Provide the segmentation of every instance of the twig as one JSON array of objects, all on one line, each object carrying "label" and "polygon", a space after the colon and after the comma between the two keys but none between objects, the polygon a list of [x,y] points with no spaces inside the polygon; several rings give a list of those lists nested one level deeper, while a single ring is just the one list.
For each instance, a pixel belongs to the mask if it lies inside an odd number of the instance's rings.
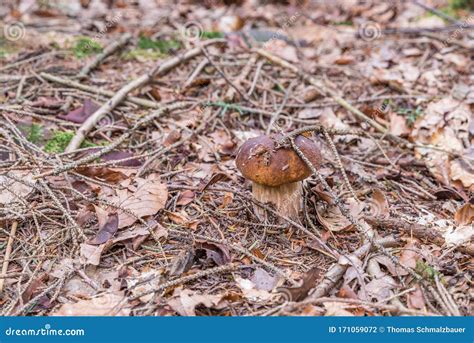
[{"label": "twig", "polygon": [[[115,93],[110,91],[105,90],[100,88],[89,86],[83,84],[69,79],[63,78],[43,72],[39,75],[46,80],[53,82],[70,87],[85,91],[90,93],[97,94],[109,97],[113,97]],[[136,97],[127,95],[125,100],[137,105],[143,106],[149,108],[159,108],[162,104],[148,100]]]},{"label": "twig", "polygon": [[[366,217],[366,221],[370,224],[378,227],[389,228],[393,228],[401,230],[406,234],[411,235],[423,241],[427,241],[427,242],[441,246],[445,246],[445,240],[441,234],[435,230],[431,230],[424,226],[414,223],[410,223],[403,221],[399,219],[385,219],[383,220],[379,219]],[[470,243],[465,246],[455,246],[456,250],[474,257],[474,244]]]},{"label": "twig", "polygon": [[345,184],[354,199],[359,203],[359,199],[358,199],[356,194],[349,181],[347,174],[345,170],[338,152],[332,139],[327,130],[323,127],[322,126],[322,130],[325,138],[328,143],[335,158],[337,167],[341,171],[343,178]]},{"label": "twig", "polygon": [[214,44],[222,40],[211,40],[208,41],[200,47],[190,50],[179,56],[174,57],[158,65],[150,72],[142,75],[136,79],[122,87],[109,101],[104,104],[93,114],[89,117],[87,119],[77,131],[75,135],[71,140],[65,150],[67,152],[71,152],[77,149],[81,144],[90,130],[99,122],[102,117],[109,113],[132,91],[152,81],[154,77],[161,75],[167,72],[183,62],[195,57],[205,51],[204,45]]},{"label": "twig", "polygon": [[95,69],[101,62],[111,55],[116,51],[120,49],[128,43],[132,36],[128,33],[124,33],[120,38],[109,45],[88,64],[84,66],[77,76],[79,78],[83,78],[87,76],[91,70]]},{"label": "twig", "polygon": [[251,103],[255,106],[259,106],[256,104],[232,82],[227,76],[221,68],[214,63],[211,57],[208,53],[204,47],[202,47],[202,52],[205,56],[209,62],[224,79],[231,87],[237,91],[242,98]]},{"label": "twig", "polygon": [[423,33],[420,33],[421,36],[424,36],[433,39],[437,40],[445,44],[449,43],[450,44],[456,45],[460,47],[469,51],[474,51],[474,46],[471,46],[463,42],[464,41],[450,39],[446,39],[440,36],[433,33],[427,32]]},{"label": "twig", "polygon": [[[446,32],[455,31],[460,29],[460,25],[456,24],[455,24],[445,26],[437,27],[415,28],[389,28],[382,30],[382,34],[386,35],[391,34],[418,34],[426,32]],[[466,23],[461,26],[464,30],[470,30],[474,29],[474,25],[470,25]]]},{"label": "twig", "polygon": [[[344,265],[339,263],[335,263],[332,267],[329,268],[324,277],[322,281],[319,283],[310,296],[313,299],[319,298],[325,296],[336,284],[343,276],[349,266],[348,264]],[[372,247],[372,243],[368,242],[351,254],[359,259],[368,253]],[[393,244],[392,236],[388,240],[384,238],[377,241],[380,245],[386,246]],[[345,257],[350,259],[350,257]]]},{"label": "twig", "polygon": [[436,314],[428,312],[403,308],[401,308],[398,306],[379,303],[373,303],[357,299],[340,298],[324,297],[314,299],[312,298],[306,300],[299,303],[291,303],[283,310],[293,310],[297,307],[303,306],[309,304],[320,304],[328,302],[336,302],[356,305],[359,306],[375,308],[383,311],[387,311],[394,314],[403,315],[428,316],[436,316]]},{"label": "twig", "polygon": [[[267,126],[266,134],[269,135],[273,127],[277,121],[279,116],[286,104],[288,100],[291,89],[290,89],[292,85],[290,85],[285,91],[284,99],[279,107],[273,115],[270,120],[268,127]],[[277,123],[277,127],[278,129],[278,125]]]},{"label": "twig", "polygon": [[183,236],[187,238],[196,238],[216,243],[225,245],[238,252],[242,253],[256,262],[261,264],[266,267],[270,270],[281,276],[286,280],[293,286],[297,286],[299,284],[296,282],[282,270],[269,262],[262,259],[258,257],[253,254],[247,249],[243,247],[228,242],[223,240],[203,235],[197,234],[185,233],[181,231],[173,229],[169,229],[170,232]]},{"label": "twig", "polygon": [[418,6],[432,13],[441,18],[449,21],[454,24],[458,25],[462,25],[462,23],[454,18],[445,13],[438,10],[434,8],[424,4],[416,0],[411,1]]},{"label": "twig", "polygon": [[264,61],[260,61],[257,66],[253,80],[250,88],[248,92],[247,93],[248,96],[251,96],[256,86],[258,79],[260,75],[261,70],[264,64]]},{"label": "twig", "polygon": [[146,291],[142,293],[131,297],[130,300],[135,300],[141,297],[164,290],[167,288],[171,287],[192,281],[201,278],[211,275],[223,272],[227,272],[236,269],[238,266],[232,263],[230,264],[224,265],[216,267],[199,272],[195,273],[191,275],[184,276],[177,279],[166,282],[162,284],[151,290]]},{"label": "twig", "polygon": [[[248,61],[246,65],[235,81],[236,88],[237,87],[239,87],[244,79],[248,76],[252,67],[255,63],[257,61],[258,55],[254,54],[253,54],[251,58]],[[224,101],[228,102],[232,102],[234,100],[235,94],[235,89],[233,88],[229,88],[225,94],[224,97]]]},{"label": "twig", "polygon": [[330,194],[334,202],[341,212],[359,232],[366,239],[373,244],[374,244],[378,251],[389,258],[394,263],[402,268],[418,281],[423,281],[422,276],[412,269],[407,267],[399,262],[398,258],[387,252],[383,246],[377,243],[352,215],[346,208],[342,203],[340,198],[336,195],[334,193],[331,188],[327,182],[321,175],[314,166],[309,160],[297,146],[294,142],[294,138],[290,138],[291,145],[300,158],[304,161],[311,170],[313,174],[317,177],[323,186],[326,191]]},{"label": "twig", "polygon": [[[15,236],[18,224],[18,222],[14,221],[12,225],[11,229],[6,248],[4,260],[2,267],[2,271],[1,274],[4,275],[7,273],[8,269],[9,261],[11,252],[12,252],[13,243]],[[1,278],[0,281],[0,294],[2,293],[4,285],[5,279],[6,278]]]},{"label": "twig", "polygon": [[442,297],[453,316],[461,316],[461,314],[457,305],[454,301],[451,295],[443,284],[439,279],[439,276],[436,272],[434,275],[436,285],[441,296]]},{"label": "twig", "polygon": [[182,89],[185,89],[189,87],[197,76],[205,67],[209,62],[208,61],[205,57],[198,65],[186,81],[182,87]]},{"label": "twig", "polygon": [[[378,131],[382,133],[386,133],[387,129],[354,107],[341,97],[334,91],[308,74],[301,70],[297,67],[282,59],[268,52],[263,49],[256,49],[255,51],[260,55],[266,58],[270,61],[288,69],[300,76],[306,81],[311,84],[324,96],[328,96],[332,98],[340,105],[348,110],[354,114],[360,119],[369,124],[373,127]],[[390,134],[387,135],[387,136],[398,142],[402,140],[400,138]]]},{"label": "twig", "polygon": [[110,144],[102,149],[94,153],[76,161],[57,167],[52,170],[39,174],[34,176],[34,180],[40,178],[50,175],[56,175],[69,170],[74,169],[84,164],[89,163],[94,161],[98,158],[111,151],[117,147],[129,137],[131,136],[134,131],[143,125],[165,113],[176,109],[183,108],[189,103],[179,102],[171,105],[162,107],[160,110],[152,112],[152,113],[138,121],[132,128],[124,132],[120,137]]}]

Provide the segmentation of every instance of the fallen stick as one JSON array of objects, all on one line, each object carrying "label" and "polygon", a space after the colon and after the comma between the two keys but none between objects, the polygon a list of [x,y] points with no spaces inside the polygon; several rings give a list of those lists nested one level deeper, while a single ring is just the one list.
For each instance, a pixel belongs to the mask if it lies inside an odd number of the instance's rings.
[{"label": "fallen stick", "polygon": [[447,20],[453,24],[460,26],[464,24],[451,16],[437,9],[424,4],[416,0],[411,1],[416,5],[422,8],[427,11],[428,11],[437,16],[443,19]]},{"label": "fallen stick", "polygon": [[[15,236],[18,224],[18,222],[14,221],[12,225],[5,253],[4,262],[3,262],[1,275],[6,275],[8,268],[10,256],[12,251],[13,243]],[[3,290],[5,280],[5,278],[1,278],[0,281],[0,294]]]},{"label": "fallen stick", "polygon": [[131,136],[134,131],[143,125],[165,113],[174,110],[183,108],[189,105],[189,103],[182,102],[178,102],[167,106],[164,106],[158,110],[151,113],[147,116],[141,119],[130,129],[126,131],[118,138],[111,143],[100,150],[94,153],[77,160],[43,173],[33,176],[33,179],[37,179],[42,178],[49,175],[57,175],[63,172],[73,169],[77,168],[82,165],[88,163],[92,162],[107,153],[110,152],[117,147],[129,137]]},{"label": "fallen stick", "polygon": [[163,74],[169,71],[181,63],[195,57],[203,52],[204,46],[220,42],[223,41],[218,39],[216,40],[210,40],[202,44],[201,46],[188,51],[181,55],[169,59],[158,65],[150,72],[142,75],[136,79],[122,87],[110,100],[103,105],[83,123],[69,143],[65,151],[68,153],[73,151],[80,147],[81,144],[89,132],[100,120],[104,116],[109,113],[132,91],[143,86],[148,83],[155,77]]},{"label": "fallen stick", "polygon": [[307,300],[297,303],[287,305],[286,310],[295,310],[299,306],[303,306],[309,304],[323,304],[326,302],[335,302],[342,303],[364,307],[378,309],[382,311],[387,311],[395,315],[427,316],[439,316],[439,314],[434,313],[426,311],[416,310],[404,308],[394,305],[384,304],[380,302],[374,303],[367,301],[356,299],[333,297],[322,297],[317,299],[311,299]]},{"label": "fallen stick", "polygon": [[[443,236],[438,232],[434,230],[430,230],[422,225],[412,223],[408,223],[400,220],[394,219],[387,219],[383,220],[371,218],[365,218],[368,223],[377,227],[386,228],[393,228],[398,229],[404,232],[405,234],[412,235],[417,238],[428,242],[433,243],[439,246],[444,246],[446,242]],[[456,248],[459,252],[474,256],[474,243],[470,243],[463,246],[457,246]]]},{"label": "fallen stick", "polygon": [[[111,91],[101,89],[96,87],[88,86],[72,80],[65,78],[60,77],[43,72],[39,74],[39,75],[46,80],[77,89],[92,93],[110,97],[113,97],[115,93]],[[127,96],[125,100],[138,105],[150,108],[158,109],[161,105],[159,103],[144,99],[132,96]]]},{"label": "fallen stick", "polygon": [[207,59],[205,58],[204,58],[195,69],[188,79],[186,81],[182,87],[183,90],[187,89],[192,83],[199,74],[206,66],[209,63]]},{"label": "fallen stick", "polygon": [[109,56],[116,52],[116,51],[120,49],[128,43],[132,36],[128,33],[126,33],[104,49],[102,53],[98,54],[91,62],[82,68],[77,77],[80,79],[86,77],[89,73],[91,71],[96,68],[99,64]]},{"label": "fallen stick", "polygon": [[150,290],[146,290],[141,293],[136,295],[132,295],[129,299],[133,301],[138,299],[149,294],[150,294],[165,290],[167,288],[179,285],[202,278],[215,274],[224,272],[233,271],[239,267],[234,263],[230,263],[205,270],[188,275],[169,281],[163,283]]},{"label": "fallen stick", "polygon": [[258,49],[254,50],[260,55],[264,57],[270,61],[290,70],[296,74],[300,76],[306,81],[315,87],[322,95],[331,97],[333,99],[340,105],[355,115],[360,119],[368,123],[378,131],[381,133],[387,134],[387,136],[398,142],[403,141],[398,137],[387,133],[387,129],[372,119],[356,108],[354,107],[341,97],[334,91],[300,69],[294,65],[274,55],[263,49]]},{"label": "fallen stick", "polygon": [[[253,54],[243,69],[241,73],[235,81],[234,83],[236,87],[240,87],[242,82],[248,75],[249,74],[252,67],[256,62],[258,58],[258,55],[254,54]],[[234,98],[236,94],[236,90],[232,87],[227,90],[227,91],[224,97],[224,101],[227,102],[233,102]]]},{"label": "fallen stick", "polygon": [[[314,300],[323,297],[331,290],[344,275],[350,264],[343,265],[339,263],[335,263],[326,273],[322,281],[321,281],[310,295],[308,298]],[[359,259],[366,255],[370,250],[374,247],[371,242],[368,242],[358,249],[354,251],[351,255]],[[385,247],[394,245],[394,241],[393,237],[389,236],[388,237],[380,239],[376,241],[378,245]],[[346,257],[349,261],[350,255]]]}]

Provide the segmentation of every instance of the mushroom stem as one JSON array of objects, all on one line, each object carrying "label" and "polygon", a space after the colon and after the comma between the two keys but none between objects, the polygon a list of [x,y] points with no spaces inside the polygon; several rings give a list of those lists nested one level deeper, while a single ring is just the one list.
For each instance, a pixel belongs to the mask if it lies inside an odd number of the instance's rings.
[{"label": "mushroom stem", "polygon": [[[263,185],[253,182],[252,187],[252,192],[255,199],[263,203],[270,203],[274,205],[276,211],[283,216],[288,217],[295,220],[299,220],[299,214],[302,209],[303,202],[302,183],[298,181],[295,182],[273,187]],[[265,210],[257,205],[253,206],[258,217],[263,220],[267,218],[267,215]]]}]

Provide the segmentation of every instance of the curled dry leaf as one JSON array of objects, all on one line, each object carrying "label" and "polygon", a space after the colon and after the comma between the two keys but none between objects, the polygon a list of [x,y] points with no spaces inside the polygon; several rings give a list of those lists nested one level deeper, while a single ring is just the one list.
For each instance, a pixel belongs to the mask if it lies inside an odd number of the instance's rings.
[{"label": "curled dry leaf", "polygon": [[418,284],[417,286],[416,284],[416,288],[414,291],[407,294],[407,302],[408,308],[421,310],[425,308],[425,302],[423,294],[421,289]]},{"label": "curled dry leaf", "polygon": [[83,104],[82,106],[78,108],[73,110],[65,115],[58,115],[58,118],[72,122],[76,123],[81,124],[96,111],[99,109],[99,106],[89,99],[85,99]]},{"label": "curled dry leaf", "polygon": [[[420,257],[418,253],[418,249],[416,246],[414,241],[409,241],[405,246],[402,251],[399,260],[400,264],[408,268],[415,269],[418,261]],[[404,269],[398,266],[398,275],[406,275],[409,273]]]},{"label": "curled dry leaf", "polygon": [[356,293],[352,290],[352,288],[347,285],[343,285],[339,290],[338,292],[338,296],[342,298],[351,299],[358,299],[358,297]]},{"label": "curled dry leaf", "polygon": [[379,278],[374,279],[365,285],[365,290],[369,298],[373,298],[379,301],[383,301],[383,300],[388,298],[391,294],[391,290],[397,287],[395,280],[389,275],[386,275]]},{"label": "curled dry leaf", "polygon": [[[351,222],[342,214],[339,208],[335,205],[330,205],[326,206],[319,204],[316,208],[317,216],[319,221],[327,230],[332,231],[338,231],[347,230],[351,228],[352,226]],[[355,200],[351,198],[346,201],[346,206],[349,208],[350,212],[354,218],[358,218],[363,210],[364,204]]]},{"label": "curled dry leaf", "polygon": [[318,280],[320,276],[320,270],[317,266],[308,271],[304,276],[301,285],[297,287],[280,287],[276,290],[283,295],[287,301],[294,301],[296,302],[304,300],[307,296],[310,290],[315,287]]},{"label": "curled dry leaf", "polygon": [[331,194],[324,190],[324,188],[322,184],[318,183],[316,186],[311,189],[314,193],[318,195],[320,199],[331,205],[333,205],[335,204]]},{"label": "curled dry leaf", "polygon": [[444,232],[443,236],[447,245],[449,246],[454,245],[464,244],[470,240],[474,237],[474,225],[461,225],[457,227],[451,226]]},{"label": "curled dry leaf", "polygon": [[212,295],[208,294],[203,294],[189,290],[176,289],[172,298],[168,301],[168,305],[181,316],[196,316],[195,310],[198,305],[203,305],[208,308],[222,309],[228,306],[227,301],[223,300],[224,296],[223,294]]},{"label": "curled dry leaf", "polygon": [[28,302],[30,300],[39,293],[39,290],[44,288],[46,284],[44,283],[46,282],[48,278],[47,274],[41,274],[41,275],[35,278],[29,282],[28,286],[22,294],[21,296],[24,303]]},{"label": "curled dry leaf", "polygon": [[[415,142],[425,144],[430,144],[447,151],[462,155],[465,149],[464,142],[468,142],[469,138],[469,123],[472,121],[470,108],[467,104],[449,97],[436,101],[429,104],[424,114],[415,124],[411,136]],[[441,182],[446,185],[449,185],[451,181],[461,181],[462,185],[469,189],[474,188],[474,172],[462,163],[462,159],[451,160],[448,154],[439,150],[416,147],[415,151],[418,158],[423,159],[432,174]],[[469,149],[463,154],[469,157]]]},{"label": "curled dry leaf", "polygon": [[123,292],[118,292],[114,293],[109,293],[93,298],[86,300],[79,300],[78,302],[65,304],[51,314],[53,316],[128,316],[130,312],[130,309],[124,308],[120,305],[125,298]]},{"label": "curled dry leaf", "polygon": [[172,276],[178,276],[190,270],[194,263],[195,259],[195,254],[194,249],[187,249],[189,250],[184,250],[182,251],[172,260],[169,273]]},{"label": "curled dry leaf", "polygon": [[269,52],[274,54],[288,61],[297,63],[299,61],[297,51],[295,47],[281,40],[273,40],[270,44],[266,44],[265,47]]},{"label": "curled dry leaf", "polygon": [[271,275],[263,269],[261,268],[257,268],[253,274],[250,280],[255,284],[256,289],[270,291],[272,291],[278,283],[280,278],[277,275],[273,276]]},{"label": "curled dry leaf", "polygon": [[181,133],[177,130],[172,130],[166,137],[163,142],[163,146],[168,147],[177,142],[181,139]]},{"label": "curled dry leaf", "polygon": [[323,304],[326,309],[325,317],[326,316],[354,316],[353,314],[346,309],[349,305],[350,304],[346,304],[339,302],[324,302]]},{"label": "curled dry leaf", "polygon": [[168,212],[166,213],[169,219],[173,222],[184,227],[191,228],[189,229],[195,230],[200,222],[198,219],[192,220],[189,219],[187,214],[184,210],[180,212]]},{"label": "curled dry leaf", "polygon": [[253,302],[266,301],[274,297],[275,295],[265,290],[257,289],[255,284],[251,280],[243,278],[239,276],[234,276],[237,285],[241,290],[244,297]]},{"label": "curled dry leaf", "polygon": [[467,225],[473,223],[474,219],[474,204],[468,203],[466,203],[455,212],[454,218],[457,224],[460,225]]},{"label": "curled dry leaf", "polygon": [[[126,279],[127,287],[131,292],[133,296],[136,296],[145,293],[154,289],[160,284],[161,271],[153,270],[146,271],[142,273],[137,272],[136,270],[132,269],[132,275]],[[154,294],[150,293],[139,298],[144,304],[149,301],[153,298]]]},{"label": "curled dry leaf", "polygon": [[177,201],[176,202],[177,205],[183,206],[188,204],[192,202],[194,199],[196,195],[193,191],[189,190],[186,190],[181,193],[180,194]]},{"label": "curled dry leaf", "polygon": [[407,125],[405,118],[402,116],[392,112],[390,112],[389,115],[390,122],[389,131],[392,134],[396,136],[407,136],[410,132],[410,130]]},{"label": "curled dry leaf", "polygon": [[237,145],[231,138],[227,132],[226,130],[215,130],[214,132],[209,135],[212,139],[214,143],[214,150],[219,152],[221,154],[227,155],[231,155],[234,151],[236,149]]},{"label": "curled dry leaf", "polygon": [[167,185],[161,182],[159,176],[156,174],[151,174],[145,179],[137,177],[133,179],[136,186],[135,188],[129,187],[126,189],[121,189],[117,190],[118,200],[118,205],[133,213],[135,216],[120,210],[119,211],[119,228],[126,227],[136,222],[137,218],[153,215],[165,207],[168,195]]},{"label": "curled dry leaf", "polygon": [[93,265],[98,266],[100,263],[100,259],[103,252],[105,248],[106,244],[94,245],[83,243],[80,246],[80,257],[81,263],[88,265]]},{"label": "curled dry leaf", "polygon": [[118,222],[119,224],[118,214],[114,212],[115,213],[108,213],[104,223],[100,222],[105,220],[103,219],[99,220],[99,226],[100,228],[95,237],[89,241],[89,244],[96,245],[102,244],[106,242],[112,238],[118,229]]},{"label": "curled dry leaf", "polygon": [[386,219],[390,216],[389,205],[387,200],[383,193],[378,189],[374,189],[370,198],[365,202],[366,206],[364,210],[369,217],[379,218],[382,219]]},{"label": "curled dry leaf", "polygon": [[[30,186],[7,177],[3,175],[0,175],[0,204],[7,204],[20,201],[17,196],[23,199],[27,197],[34,189]],[[35,184],[37,180],[33,179],[33,175],[31,172],[19,171],[14,171],[9,172],[16,177],[25,181],[25,182]]]},{"label": "curled dry leaf", "polygon": [[450,165],[450,173],[452,181],[459,181],[464,187],[472,192],[474,191],[474,171],[473,167],[474,163],[474,147],[471,146],[461,157],[452,161]]},{"label": "curled dry leaf", "polygon": [[223,245],[206,241],[202,241],[196,240],[195,243],[195,247],[196,251],[202,250],[206,253],[207,258],[212,260],[218,265],[223,265],[231,262],[231,256],[229,251],[227,247]]},{"label": "curled dry leaf", "polygon": [[107,182],[116,184],[126,179],[128,175],[126,175],[120,171],[111,168],[101,167],[80,167],[76,169],[76,172],[82,175],[92,178],[102,180]]},{"label": "curled dry leaf", "polygon": [[[150,234],[150,230],[145,226],[139,226],[119,231],[119,232],[115,238],[110,239],[104,243],[99,245],[95,245],[83,243],[80,250],[81,260],[83,264],[99,265],[101,256],[104,252],[116,244],[120,243],[125,245],[131,242],[131,248],[136,250],[139,246]],[[157,223],[153,224],[153,221],[149,221],[148,224],[152,229],[156,238],[166,237],[167,233],[166,229]]]},{"label": "curled dry leaf", "polygon": [[218,172],[218,173],[213,174],[207,183],[202,186],[200,190],[202,192],[206,190],[209,187],[218,182],[223,181],[229,181],[233,179],[227,174],[222,172]]},{"label": "curled dry leaf", "polygon": [[225,192],[224,197],[223,195],[222,204],[218,207],[221,208],[225,208],[230,204],[231,204],[234,198],[234,194],[231,192]]}]

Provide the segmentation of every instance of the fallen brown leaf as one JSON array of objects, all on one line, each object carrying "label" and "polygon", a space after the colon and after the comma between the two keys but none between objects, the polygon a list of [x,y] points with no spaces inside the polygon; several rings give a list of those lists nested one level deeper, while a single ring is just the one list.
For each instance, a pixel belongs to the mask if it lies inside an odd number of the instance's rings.
[{"label": "fallen brown leaf", "polygon": [[85,99],[83,105],[80,107],[70,112],[65,115],[58,115],[58,118],[72,122],[81,124],[96,111],[99,109],[99,106],[89,99]]},{"label": "fallen brown leaf", "polygon": [[210,294],[203,294],[189,290],[176,289],[172,298],[168,301],[168,305],[180,315],[183,316],[196,316],[195,310],[198,305],[203,305],[208,308],[222,309],[227,306],[227,302],[223,300],[224,296],[223,294],[212,295]]},{"label": "fallen brown leaf", "polygon": [[75,303],[70,303],[64,304],[57,310],[52,312],[50,316],[128,316],[131,309],[123,308],[119,306],[125,298],[123,292],[117,292],[115,293],[108,293],[101,295],[101,296],[86,300],[80,300]]},{"label": "fallen brown leaf", "polygon": [[[107,214],[107,219],[99,219],[99,230],[94,238],[93,238],[87,243],[94,245],[99,245],[104,243],[111,239],[118,230],[119,219],[117,213],[113,212]],[[103,221],[105,220],[105,224]]]},{"label": "fallen brown leaf", "polygon": [[196,240],[195,243],[195,247],[196,251],[203,250],[208,258],[218,265],[223,265],[231,262],[232,260],[229,250],[225,245],[219,244],[211,242]]},{"label": "fallen brown leaf", "polygon": [[473,223],[474,219],[474,204],[470,203],[466,203],[455,212],[454,218],[457,224],[460,225],[467,225]]},{"label": "fallen brown leaf", "polygon": [[133,192],[129,189],[121,189],[117,190],[118,200],[118,204],[123,208],[133,213],[135,216],[120,210],[119,211],[119,228],[126,227],[136,222],[137,218],[142,218],[146,216],[150,216],[155,214],[165,206],[168,195],[167,185],[161,182],[159,176],[156,174],[150,174],[146,179],[140,178],[134,178],[133,182],[137,185]]}]

